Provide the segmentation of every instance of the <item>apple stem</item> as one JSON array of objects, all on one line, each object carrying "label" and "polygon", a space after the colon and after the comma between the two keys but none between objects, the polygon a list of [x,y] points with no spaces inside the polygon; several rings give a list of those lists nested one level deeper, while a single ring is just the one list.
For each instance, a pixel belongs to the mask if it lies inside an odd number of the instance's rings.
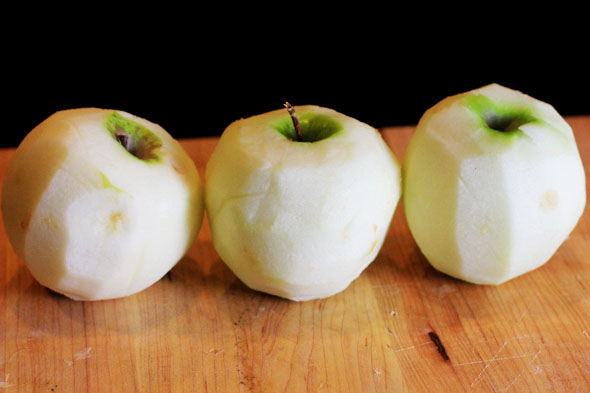
[{"label": "apple stem", "polygon": [[294,127],[296,131],[296,141],[298,142],[302,141],[302,137],[300,124],[295,112],[295,108],[288,102],[287,101],[284,105],[291,117]]}]

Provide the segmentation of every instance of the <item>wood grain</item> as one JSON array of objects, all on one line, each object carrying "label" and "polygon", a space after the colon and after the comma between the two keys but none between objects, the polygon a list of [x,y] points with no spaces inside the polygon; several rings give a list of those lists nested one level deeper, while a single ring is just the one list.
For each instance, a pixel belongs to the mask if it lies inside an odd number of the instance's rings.
[{"label": "wood grain", "polygon": [[[376,260],[346,291],[327,299],[298,303],[251,291],[241,283],[221,261],[214,250],[206,221],[192,249],[166,277],[141,293],[123,299],[95,302],[74,302],[38,285],[9,246],[3,227],[0,232],[0,392],[418,392],[590,392],[590,219],[587,209],[573,234],[545,266],[500,286],[478,286],[454,280],[432,269],[419,251],[407,227],[400,204],[384,246]],[[212,138],[181,141],[204,176],[204,166],[218,140]],[[590,162],[590,116],[567,118],[574,130],[584,162]],[[384,128],[383,135],[398,158],[402,157],[413,127]],[[14,150],[0,150],[0,180]]]}]

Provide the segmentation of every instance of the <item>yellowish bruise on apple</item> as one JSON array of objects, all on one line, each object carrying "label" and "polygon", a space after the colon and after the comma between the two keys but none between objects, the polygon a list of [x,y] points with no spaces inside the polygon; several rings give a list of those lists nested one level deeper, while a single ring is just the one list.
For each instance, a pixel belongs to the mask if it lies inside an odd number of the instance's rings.
[{"label": "yellowish bruise on apple", "polygon": [[337,132],[323,139],[312,142],[296,142],[277,131],[276,125],[289,119],[287,110],[279,110],[234,122],[224,132],[206,167],[206,207],[215,247],[221,258],[244,283],[253,289],[298,301],[331,296],[343,290],[376,258],[385,238],[400,195],[401,177],[399,164],[376,129],[330,109],[313,106],[296,106],[297,115],[304,119],[326,119],[342,126]]},{"label": "yellowish bruise on apple", "polygon": [[158,152],[160,161],[143,161],[128,153],[104,126],[113,110],[85,108],[57,112],[31,131],[16,151],[8,167],[2,193],[2,209],[5,227],[14,250],[42,285],[74,299],[95,300],[123,297],[145,289],[166,274],[180,259],[192,244],[202,223],[203,213],[203,188],[193,162],[180,145],[160,126],[124,112],[118,115],[143,126],[158,136],[162,143]]},{"label": "yellowish bruise on apple", "polygon": [[[539,267],[551,257],[574,228],[583,211],[586,200],[584,171],[571,128],[553,107],[524,94],[493,83],[479,89],[447,98],[428,110],[420,120],[406,152],[403,164],[405,213],[411,232],[424,255],[435,268],[454,277],[478,284],[499,284]],[[495,116],[512,116],[516,119],[505,118],[504,124],[520,124],[517,128],[506,130],[493,129],[493,122],[484,120]],[[473,106],[471,102],[485,103]]]}]

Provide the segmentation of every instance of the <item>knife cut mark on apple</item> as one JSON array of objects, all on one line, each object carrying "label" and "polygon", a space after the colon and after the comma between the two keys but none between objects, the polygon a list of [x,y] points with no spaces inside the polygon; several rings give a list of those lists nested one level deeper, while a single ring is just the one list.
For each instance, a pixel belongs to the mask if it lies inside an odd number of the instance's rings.
[{"label": "knife cut mark on apple", "polygon": [[116,232],[120,231],[123,227],[124,216],[122,212],[116,212],[111,214],[110,219],[110,229],[112,232]]},{"label": "knife cut mark on apple", "polygon": [[547,190],[542,196],[541,200],[539,204],[541,210],[546,211],[550,211],[554,210],[558,207],[559,203],[559,194],[554,190]]}]

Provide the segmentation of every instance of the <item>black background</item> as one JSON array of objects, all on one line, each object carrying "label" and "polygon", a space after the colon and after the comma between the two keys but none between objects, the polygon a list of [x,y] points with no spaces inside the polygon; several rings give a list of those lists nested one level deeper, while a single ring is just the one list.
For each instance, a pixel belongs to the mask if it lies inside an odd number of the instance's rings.
[{"label": "black background", "polygon": [[69,36],[38,40],[34,46],[16,45],[7,49],[4,77],[3,121],[0,146],[16,146],[33,127],[58,110],[82,107],[99,107],[127,111],[161,125],[176,138],[219,136],[232,121],[282,107],[285,100],[294,105],[313,104],[329,107],[377,127],[416,124],[424,111],[445,97],[495,82],[521,91],[551,104],[564,116],[590,114],[588,64],[585,51],[578,49],[568,53],[561,42],[548,43],[541,47],[497,52],[458,40],[450,47],[431,39],[400,45],[398,41],[379,40],[378,45],[338,40],[331,36],[292,42],[267,42],[261,37],[241,40],[239,36],[217,42],[189,39],[179,43],[171,39],[159,40],[155,35],[146,40],[131,37],[122,41],[94,41],[82,44],[73,41]]}]

